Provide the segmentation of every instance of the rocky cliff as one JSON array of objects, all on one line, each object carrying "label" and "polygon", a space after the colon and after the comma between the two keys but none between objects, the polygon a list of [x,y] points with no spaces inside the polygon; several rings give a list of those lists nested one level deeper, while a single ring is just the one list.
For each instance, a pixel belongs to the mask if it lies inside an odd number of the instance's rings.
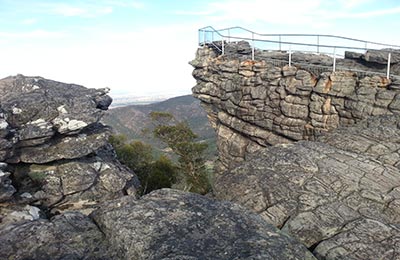
[{"label": "rocky cliff", "polygon": [[[339,60],[340,66],[365,71],[361,73],[352,71],[320,72],[321,64],[329,64],[331,58],[297,54],[297,62],[308,65],[280,66],[281,62],[273,60],[287,54],[269,53],[255,61],[249,60],[249,47],[242,43],[233,43],[228,54],[220,57],[214,49],[205,47],[198,50],[195,60],[191,62],[195,69],[193,73],[198,83],[193,89],[193,94],[201,100],[217,133],[221,166],[215,177],[214,191],[216,198],[240,204],[257,213],[265,220],[303,243],[319,259],[400,259],[398,244],[400,240],[400,192],[400,141],[399,137],[400,121],[400,85],[397,76],[390,78],[371,74],[372,70],[381,71],[385,56],[379,52],[371,52],[364,55],[351,53],[345,55],[351,59]],[[395,59],[394,64],[399,65]]]},{"label": "rocky cliff", "polygon": [[[27,77],[19,75],[0,80],[0,133],[1,189],[0,200],[8,205],[1,208],[0,212],[2,223],[27,218],[39,218],[39,213],[52,215],[67,210],[73,209],[88,213],[103,201],[123,196],[125,194],[135,194],[138,183],[134,174],[130,172],[116,160],[112,150],[108,143],[109,128],[98,122],[111,102],[106,89],[87,89],[78,85],[61,83],[38,77]],[[14,213],[11,217],[8,212],[17,212],[20,208],[22,213]],[[35,212],[31,216],[25,212]]]},{"label": "rocky cliff", "polygon": [[199,195],[167,189],[155,191],[141,198],[135,192],[138,185],[136,176],[117,161],[107,141],[109,128],[98,122],[111,102],[106,89],[87,89],[78,85],[62,83],[38,77],[19,76],[0,79],[0,259],[155,259],[255,259],[310,260],[315,259],[305,246],[267,222],[258,215],[230,202],[221,202]]},{"label": "rocky cliff", "polygon": [[[369,116],[398,114],[400,110],[400,82],[399,77],[385,78],[385,55],[374,50],[364,54],[346,53],[346,59],[337,59],[337,72],[331,72],[333,60],[330,56],[294,53],[292,59],[294,66],[288,66],[286,61],[288,54],[283,52],[256,51],[256,61],[250,60],[251,50],[248,44],[240,42],[227,44],[225,55],[219,55],[215,49],[207,47],[198,49],[196,57],[191,63],[194,68],[193,75],[198,83],[193,89],[194,96],[200,99],[217,134],[219,155],[222,169],[226,169],[242,161],[250,154],[264,147],[281,143],[289,143],[300,140],[313,140],[319,134],[342,126],[351,125]],[[392,58],[392,72],[400,76],[400,64],[398,58]],[[400,57],[397,53],[392,57]],[[376,76],[376,72],[383,73]]]}]

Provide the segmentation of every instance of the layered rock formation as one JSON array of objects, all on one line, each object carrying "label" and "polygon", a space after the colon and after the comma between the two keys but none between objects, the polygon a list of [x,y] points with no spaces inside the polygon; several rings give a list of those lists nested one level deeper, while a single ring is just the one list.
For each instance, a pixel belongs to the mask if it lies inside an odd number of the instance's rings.
[{"label": "layered rock formation", "polygon": [[[198,49],[195,60],[190,63],[194,66],[193,76],[197,79],[197,84],[193,89],[194,96],[200,99],[218,136],[218,146],[222,168],[226,169],[245,159],[247,155],[264,147],[281,143],[289,143],[300,140],[313,140],[318,134],[346,125],[350,125],[370,116],[396,114],[400,112],[400,80],[395,77],[388,79],[384,76],[368,74],[368,71],[384,72],[384,65],[356,58],[337,60],[337,72],[320,72],[332,69],[324,66],[333,63],[329,56],[293,53],[293,61],[300,65],[288,67],[285,63],[288,53],[258,51],[255,61],[249,60],[250,47],[242,43],[231,43],[226,46],[227,54],[220,57],[214,49],[205,47]],[[367,71],[362,73],[347,71],[352,69]],[[346,71],[338,70],[345,67]]]},{"label": "layered rock formation", "polygon": [[109,128],[98,122],[111,102],[106,89],[87,89],[78,85],[61,83],[38,77],[26,77],[21,75],[0,80],[0,159],[1,163],[0,172],[1,193],[0,199],[8,205],[0,210],[3,225],[6,221],[17,221],[18,217],[12,217],[7,213],[18,212],[13,215],[20,215],[20,219],[31,218],[18,211],[30,207],[41,208],[43,214],[53,214],[67,210],[75,209],[87,213],[94,209],[98,203],[110,199],[116,198],[128,193],[134,194],[138,185],[135,175],[129,171],[116,160],[112,149],[108,145]]},{"label": "layered rock formation", "polygon": [[[400,240],[400,192],[400,167],[399,140],[400,118],[399,111],[400,91],[398,78],[374,75],[369,72],[383,72],[386,52],[371,51],[362,55],[347,53],[347,59],[337,61],[340,66],[353,64],[349,69],[365,71],[361,73],[347,71],[327,72],[321,65],[329,65],[332,59],[321,55],[299,54],[294,55],[297,65],[289,67],[279,60],[288,54],[259,51],[256,61],[249,60],[249,48],[243,43],[229,44],[227,54],[220,57],[214,49],[205,47],[198,50],[195,60],[190,63],[195,67],[193,74],[198,83],[193,89],[193,94],[201,100],[217,133],[221,166],[215,177],[214,191],[217,198],[241,204],[300,241],[310,249],[318,259],[400,259],[398,247]],[[398,67],[399,61],[394,53],[393,65]]]}]

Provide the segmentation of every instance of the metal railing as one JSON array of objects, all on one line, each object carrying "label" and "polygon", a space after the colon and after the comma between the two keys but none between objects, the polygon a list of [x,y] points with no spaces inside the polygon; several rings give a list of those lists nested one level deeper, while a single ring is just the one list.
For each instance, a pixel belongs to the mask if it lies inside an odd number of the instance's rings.
[{"label": "metal railing", "polygon": [[332,72],[336,70],[336,57],[344,57],[345,51],[360,52],[364,52],[368,50],[377,50],[387,52],[387,62],[386,77],[390,78],[390,71],[391,55],[394,50],[400,50],[400,45],[395,45],[375,42],[362,40],[346,37],[332,35],[310,34],[262,34],[240,27],[233,27],[217,30],[210,26],[199,29],[199,45],[204,46],[208,44],[219,50],[223,56],[225,53],[225,46],[226,42],[237,41],[248,41],[251,47],[251,59],[255,59],[256,50],[283,51],[288,52],[289,66],[292,66],[292,52],[306,52],[329,55],[333,58]]}]

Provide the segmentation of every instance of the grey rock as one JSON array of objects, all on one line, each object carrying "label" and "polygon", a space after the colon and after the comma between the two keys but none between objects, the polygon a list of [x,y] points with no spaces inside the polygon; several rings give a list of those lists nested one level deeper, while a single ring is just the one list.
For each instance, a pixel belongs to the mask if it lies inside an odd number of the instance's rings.
[{"label": "grey rock", "polygon": [[[108,140],[110,129],[98,122],[110,104],[112,100],[107,94],[109,89],[88,89],[82,86],[58,82],[38,77],[28,77],[21,75],[0,80],[0,161],[6,161],[10,166],[10,173],[1,177],[0,182],[0,200],[7,201],[6,207],[12,208],[16,205],[36,205],[51,213],[62,212],[70,210],[77,210],[89,214],[99,202],[112,199],[129,194],[135,194],[140,185],[136,176],[116,160],[113,149],[109,147]],[[21,196],[25,193],[31,196]],[[13,187],[9,182],[13,180]]]},{"label": "grey rock", "polygon": [[319,142],[310,142],[302,141],[294,144],[269,147],[251,155],[241,166],[216,176],[215,191],[217,198],[238,203],[258,213],[266,220],[294,237],[310,248],[319,259],[380,259],[398,259],[400,254],[396,249],[400,236],[400,230],[397,225],[399,220],[400,180],[398,167],[398,138],[399,116],[382,116],[364,121],[351,127],[339,129],[318,138]]},{"label": "grey rock", "polygon": [[14,157],[9,160],[13,162],[36,163],[40,164],[65,159],[73,159],[83,157],[96,151],[107,144],[110,132],[108,128],[102,125],[92,125],[92,126],[82,131],[78,134],[58,137],[55,137],[43,144],[32,146],[23,147],[19,148]]},{"label": "grey rock", "polygon": [[361,59],[363,55],[363,53],[354,52],[350,51],[345,51],[345,58],[348,59]]},{"label": "grey rock", "polygon": [[0,162],[0,202],[2,202],[10,199],[15,192],[16,192],[16,190],[12,184],[12,182],[10,178],[9,178],[11,174],[9,172],[3,171],[3,170]]},{"label": "grey rock", "polygon": [[382,50],[368,50],[365,54],[364,59],[369,62],[373,62],[377,63],[384,64],[386,65],[388,61],[388,56],[390,52],[391,54],[391,63],[399,63],[400,61],[400,53],[398,50],[390,49],[384,49]]},{"label": "grey rock", "polygon": [[372,117],[367,120],[364,120],[352,126],[342,127],[331,132],[323,134],[316,139],[342,150],[359,154],[367,155],[380,161],[383,163],[395,166],[395,167],[400,168],[400,115],[385,115],[387,116]]},{"label": "grey rock", "polygon": [[71,212],[56,216],[49,220],[43,219],[39,219],[16,225],[10,225],[5,228],[0,229],[0,259],[36,259],[38,260],[53,259],[112,259],[112,255],[108,253],[108,247],[103,243],[104,239],[104,235],[90,219],[82,214]]},{"label": "grey rock", "polygon": [[135,200],[128,196],[119,199],[107,204],[95,211],[91,215],[106,236],[112,249],[116,254],[117,259],[286,259],[315,259],[307,249],[294,240],[267,223],[260,217],[247,211],[236,205],[226,202],[218,202],[200,195],[167,189],[155,191],[143,197],[139,200]]},{"label": "grey rock", "polygon": [[0,225],[0,229],[5,229],[28,222],[39,219],[44,213],[37,207],[24,204],[12,204],[5,207],[0,207],[0,218],[1,220]]},{"label": "grey rock", "polygon": [[107,154],[99,154],[95,156],[86,157],[71,161],[61,161],[45,164],[35,164],[15,166],[14,177],[16,183],[19,187],[18,194],[27,193],[32,195],[31,201],[35,201],[35,205],[39,205],[47,209],[54,214],[67,211],[76,210],[88,214],[98,207],[98,203],[107,200],[111,200],[123,196],[127,193],[132,194],[136,194],[136,189],[139,185],[137,177],[133,174],[116,160]]},{"label": "grey rock", "polygon": [[[5,112],[9,124],[14,128],[21,129],[23,125],[35,122],[53,122],[54,128],[61,133],[73,132],[81,129],[99,120],[102,114],[98,108],[104,109],[110,98],[106,96],[106,90],[88,89],[78,85],[72,84],[67,84],[49,80],[39,77],[26,77],[22,75],[16,75],[18,76],[5,78],[0,81],[0,101],[2,108]],[[66,118],[73,122],[82,122],[79,124],[71,124],[69,129]],[[41,135],[35,135],[33,133],[29,134],[37,138],[44,137]],[[62,122],[66,122],[67,126],[64,126]],[[46,137],[49,133],[45,132]],[[32,104],[38,104],[33,107]]]}]

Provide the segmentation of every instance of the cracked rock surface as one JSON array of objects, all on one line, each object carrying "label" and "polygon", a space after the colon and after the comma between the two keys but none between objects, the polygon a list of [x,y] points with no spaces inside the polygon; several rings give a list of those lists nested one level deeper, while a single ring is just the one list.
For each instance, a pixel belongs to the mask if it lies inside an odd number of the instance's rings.
[{"label": "cracked rock surface", "polygon": [[130,195],[103,204],[101,208],[94,211],[89,217],[77,212],[66,212],[48,219],[41,219],[29,220],[21,224],[0,228],[0,259],[7,259],[157,259],[193,260],[198,259],[264,259],[287,260],[312,260],[316,258],[300,243],[264,221],[261,217],[229,202],[219,202],[200,195],[167,189],[154,191],[138,200]]},{"label": "cracked rock surface", "polygon": [[311,253],[297,241],[280,232],[274,227],[266,222],[259,216],[245,210],[241,207],[228,202],[220,202],[195,194],[168,189],[154,191],[138,200],[134,200],[130,197],[123,197],[112,202],[93,212],[92,216],[109,240],[111,246],[116,253],[117,259],[234,259],[273,259],[292,260],[296,259],[307,260],[315,259]]},{"label": "cracked rock surface", "polygon": [[217,175],[215,184],[216,196],[220,199],[236,202],[258,213],[266,220],[296,238],[308,247],[320,259],[400,259],[399,245],[400,239],[400,174],[396,159],[400,117],[396,115],[372,118],[350,127],[340,129],[319,138],[319,142],[303,141],[291,144],[278,145],[260,150],[239,167]]},{"label": "cracked rock surface", "polygon": [[29,221],[19,225],[10,225],[6,228],[0,230],[0,259],[35,259],[39,260],[56,259],[109,259],[108,247],[106,246],[103,233],[97,227],[88,217],[80,213],[75,212],[71,212],[56,216],[49,220],[45,219],[40,219]]}]

